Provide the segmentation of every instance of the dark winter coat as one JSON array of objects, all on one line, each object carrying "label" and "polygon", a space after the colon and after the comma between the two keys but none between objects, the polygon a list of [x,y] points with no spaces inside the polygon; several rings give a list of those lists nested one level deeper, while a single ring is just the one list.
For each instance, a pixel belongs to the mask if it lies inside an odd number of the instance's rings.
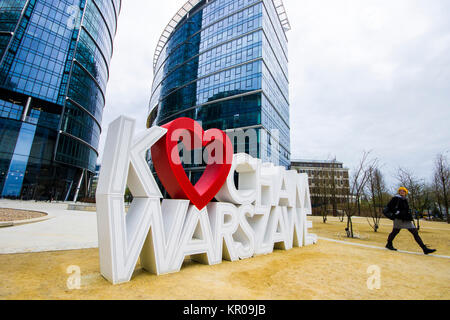
[{"label": "dark winter coat", "polygon": [[390,211],[394,213],[399,212],[399,214],[394,216],[397,220],[398,219],[405,221],[412,221],[414,220],[409,207],[408,200],[398,195],[397,195],[389,202],[388,206],[390,210]]}]

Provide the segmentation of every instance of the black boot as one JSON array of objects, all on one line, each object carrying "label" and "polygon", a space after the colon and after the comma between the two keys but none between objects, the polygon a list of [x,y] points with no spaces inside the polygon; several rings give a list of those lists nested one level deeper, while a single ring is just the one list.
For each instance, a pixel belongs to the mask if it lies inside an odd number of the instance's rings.
[{"label": "black boot", "polygon": [[425,255],[426,255],[436,252],[436,249],[431,249],[425,246],[422,248]]},{"label": "black boot", "polygon": [[393,244],[392,243],[388,243],[386,246],[386,248],[392,251],[397,251],[397,249],[393,247]]},{"label": "black boot", "polygon": [[386,248],[393,251],[397,251],[397,249],[393,247],[393,241],[398,234],[400,233],[400,229],[396,229],[394,228],[390,235],[389,235],[387,243]]}]

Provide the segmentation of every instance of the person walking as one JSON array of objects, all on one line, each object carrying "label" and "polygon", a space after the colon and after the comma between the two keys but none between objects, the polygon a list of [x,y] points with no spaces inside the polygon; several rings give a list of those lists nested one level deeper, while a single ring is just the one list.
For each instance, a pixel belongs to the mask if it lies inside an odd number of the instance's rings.
[{"label": "person walking", "polygon": [[388,237],[386,248],[390,250],[397,251],[393,246],[393,242],[395,238],[400,232],[402,229],[406,229],[413,235],[415,240],[423,250],[424,254],[428,254],[432,253],[436,251],[435,249],[431,249],[426,246],[419,235],[418,231],[413,222],[414,220],[410,210],[407,198],[407,194],[410,192],[404,187],[398,189],[398,194],[389,202],[388,207],[391,212],[395,214],[394,224],[392,233]]}]

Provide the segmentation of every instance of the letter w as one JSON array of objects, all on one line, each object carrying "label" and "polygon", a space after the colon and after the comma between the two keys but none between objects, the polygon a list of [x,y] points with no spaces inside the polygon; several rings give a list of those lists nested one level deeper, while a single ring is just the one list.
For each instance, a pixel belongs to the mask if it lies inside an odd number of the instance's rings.
[{"label": "letter w", "polygon": [[[96,196],[97,204],[97,223],[101,274],[112,283],[116,284],[130,281],[133,272],[151,225],[152,215],[160,210],[160,201],[162,197],[145,158],[146,151],[166,134],[167,130],[159,127],[150,128],[143,134],[133,140],[135,120],[125,117],[121,117],[110,124],[107,136]],[[128,212],[125,211],[124,196],[127,184],[134,198]]]}]

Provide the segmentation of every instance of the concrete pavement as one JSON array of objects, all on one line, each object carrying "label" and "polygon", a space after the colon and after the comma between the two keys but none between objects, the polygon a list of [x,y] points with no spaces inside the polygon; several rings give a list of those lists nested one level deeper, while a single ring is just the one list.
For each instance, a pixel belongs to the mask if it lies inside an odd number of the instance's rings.
[{"label": "concrete pavement", "polygon": [[51,203],[28,201],[22,201],[0,200],[0,207],[7,208],[39,211],[47,213],[50,219],[43,221],[24,225],[0,228],[0,254],[22,253],[52,251],[94,248],[98,247],[96,212],[66,210],[69,203]]}]

